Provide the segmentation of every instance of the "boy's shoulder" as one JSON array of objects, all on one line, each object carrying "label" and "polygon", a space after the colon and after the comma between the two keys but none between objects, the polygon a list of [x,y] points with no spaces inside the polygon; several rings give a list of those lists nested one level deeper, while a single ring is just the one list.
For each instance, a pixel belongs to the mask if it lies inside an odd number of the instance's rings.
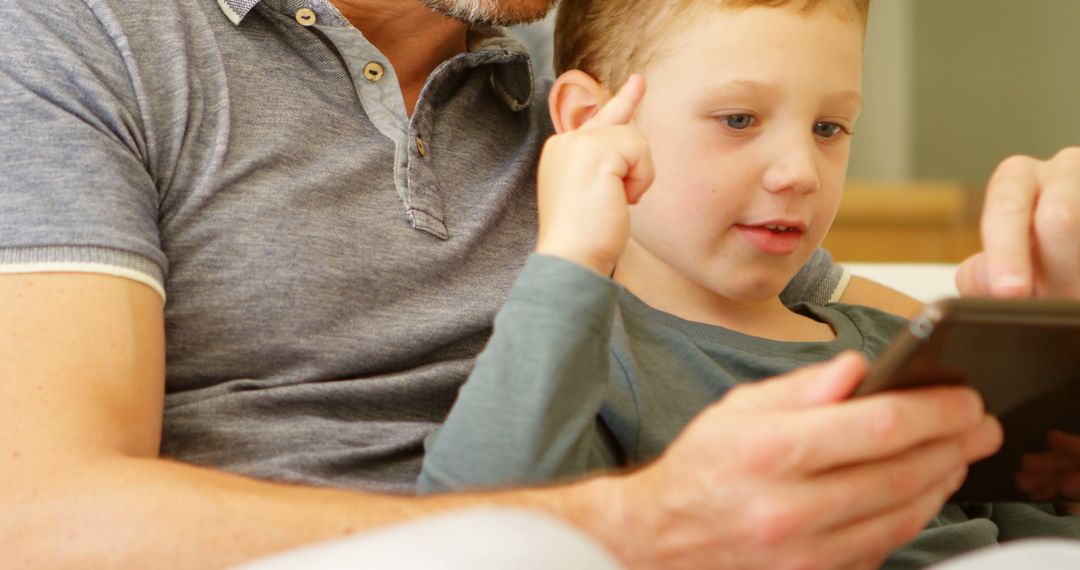
[{"label": "boy's shoulder", "polygon": [[817,311],[826,312],[833,312],[851,321],[863,337],[864,349],[868,355],[873,356],[886,346],[899,331],[908,324],[908,319],[870,306],[841,303],[832,303],[815,307]]}]

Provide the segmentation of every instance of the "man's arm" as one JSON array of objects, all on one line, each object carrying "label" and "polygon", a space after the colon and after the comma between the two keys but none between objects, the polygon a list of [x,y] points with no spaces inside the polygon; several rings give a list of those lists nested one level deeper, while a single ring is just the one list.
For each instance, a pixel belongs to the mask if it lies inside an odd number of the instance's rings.
[{"label": "man's arm", "polygon": [[944,389],[821,406],[841,399],[856,384],[860,369],[849,362],[803,370],[789,378],[739,389],[703,414],[657,463],[629,475],[597,478],[555,488],[416,499],[262,482],[159,458],[164,352],[160,298],[148,287],[123,279],[96,275],[42,274],[0,276],[0,465],[5,481],[0,488],[0,552],[12,565],[25,568],[220,567],[276,551],[453,508],[489,504],[537,509],[567,520],[604,544],[630,566],[713,568],[738,559],[753,567],[773,567],[785,561],[814,561],[838,566],[883,554],[913,536],[957,485],[964,465],[996,448],[998,435],[977,410],[976,400],[962,390]]},{"label": "man's arm", "polygon": [[848,285],[841,296],[840,301],[844,303],[869,306],[907,318],[911,318],[917,315],[924,305],[923,303],[898,291],[876,282],[859,276],[852,276]]},{"label": "man's arm", "polygon": [[0,522],[0,552],[18,567],[137,567],[141,566],[210,567],[243,560],[254,555],[345,533],[400,515],[408,503],[329,491],[307,490],[259,482],[159,459],[164,383],[164,342],[161,298],[150,288],[121,278],[78,274],[38,274],[0,276],[0,411],[0,472],[4,473],[0,504],[5,515]]},{"label": "man's arm", "polygon": [[159,458],[164,384],[164,343],[161,299],[150,287],[121,278],[90,274],[0,275],[0,404],[0,512],[0,560],[19,568],[220,567],[283,549],[335,537],[460,506],[489,503],[540,508],[574,522],[580,503],[595,492],[590,486],[483,497],[446,497],[423,500],[264,482]]}]

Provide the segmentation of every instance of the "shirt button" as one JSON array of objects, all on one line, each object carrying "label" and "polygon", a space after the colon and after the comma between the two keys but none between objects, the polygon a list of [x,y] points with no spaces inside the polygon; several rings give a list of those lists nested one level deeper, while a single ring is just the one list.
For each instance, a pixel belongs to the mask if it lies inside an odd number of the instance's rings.
[{"label": "shirt button", "polygon": [[425,144],[420,136],[417,136],[415,140],[418,153],[422,157],[426,157],[426,148]]},{"label": "shirt button", "polygon": [[317,15],[312,9],[304,7],[296,11],[295,16],[296,21],[301,25],[305,27],[309,27],[315,25],[317,20]]},{"label": "shirt button", "polygon": [[369,81],[376,82],[380,80],[384,73],[384,69],[383,66],[376,62],[371,62],[364,66],[363,73],[364,77]]}]

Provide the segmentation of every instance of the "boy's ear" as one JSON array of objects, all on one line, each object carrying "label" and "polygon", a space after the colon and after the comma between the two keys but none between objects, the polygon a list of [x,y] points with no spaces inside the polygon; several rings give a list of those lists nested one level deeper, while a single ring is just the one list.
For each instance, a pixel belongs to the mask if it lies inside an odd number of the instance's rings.
[{"label": "boy's ear", "polygon": [[587,73],[579,70],[570,70],[562,74],[555,80],[549,95],[549,113],[557,133],[576,130],[596,113],[609,97],[605,88]]}]

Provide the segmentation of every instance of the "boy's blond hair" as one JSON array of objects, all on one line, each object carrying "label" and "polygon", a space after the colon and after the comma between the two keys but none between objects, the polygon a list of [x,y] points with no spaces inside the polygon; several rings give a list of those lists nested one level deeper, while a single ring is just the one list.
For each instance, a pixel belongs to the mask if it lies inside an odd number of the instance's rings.
[{"label": "boy's blond hair", "polygon": [[701,5],[736,9],[760,6],[777,8],[789,5],[798,10],[809,11],[826,5],[840,16],[866,25],[870,0],[561,0],[557,17],[554,48],[554,64],[557,75],[572,69],[582,70],[612,90],[623,84],[630,74],[647,64],[672,26],[686,22],[681,16],[689,15]]}]

